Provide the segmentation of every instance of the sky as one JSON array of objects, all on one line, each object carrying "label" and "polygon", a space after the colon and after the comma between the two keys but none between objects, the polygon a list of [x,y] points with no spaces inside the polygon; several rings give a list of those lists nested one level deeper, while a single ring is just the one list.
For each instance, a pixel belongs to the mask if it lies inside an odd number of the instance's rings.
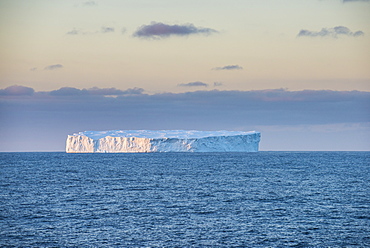
[{"label": "sky", "polygon": [[260,149],[277,151],[344,150],[370,151],[370,10],[370,1],[366,0],[167,0],[0,0],[0,151],[64,151],[66,135],[87,130],[144,129],[175,129],[260,131],[262,135]]}]

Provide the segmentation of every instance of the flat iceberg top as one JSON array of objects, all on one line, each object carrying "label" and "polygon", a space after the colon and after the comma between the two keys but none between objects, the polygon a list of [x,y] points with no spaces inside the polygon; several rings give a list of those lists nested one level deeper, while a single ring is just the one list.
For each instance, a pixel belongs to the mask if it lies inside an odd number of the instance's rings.
[{"label": "flat iceberg top", "polygon": [[86,136],[94,140],[97,140],[108,136],[113,137],[126,137],[149,138],[153,139],[166,138],[172,138],[185,139],[210,137],[219,136],[229,136],[246,135],[258,133],[259,132],[253,131],[246,132],[242,131],[207,131],[185,130],[112,130],[110,131],[87,131],[75,133],[74,132],[73,136]]}]

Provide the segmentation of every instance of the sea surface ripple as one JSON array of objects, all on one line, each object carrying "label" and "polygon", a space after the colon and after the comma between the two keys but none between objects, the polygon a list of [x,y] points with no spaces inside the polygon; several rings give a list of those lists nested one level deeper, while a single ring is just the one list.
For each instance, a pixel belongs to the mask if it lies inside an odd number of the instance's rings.
[{"label": "sea surface ripple", "polygon": [[0,247],[7,247],[370,247],[370,152],[259,152],[255,153],[160,153],[138,154],[77,154],[55,153],[0,153]]}]

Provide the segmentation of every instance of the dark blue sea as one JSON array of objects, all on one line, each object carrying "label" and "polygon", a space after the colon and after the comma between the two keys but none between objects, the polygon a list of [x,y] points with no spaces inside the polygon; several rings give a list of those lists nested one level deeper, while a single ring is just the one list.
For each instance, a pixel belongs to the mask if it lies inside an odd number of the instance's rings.
[{"label": "dark blue sea", "polygon": [[158,153],[136,154],[77,154],[55,153],[0,153],[0,247],[370,247],[370,152],[259,152],[255,153]]}]

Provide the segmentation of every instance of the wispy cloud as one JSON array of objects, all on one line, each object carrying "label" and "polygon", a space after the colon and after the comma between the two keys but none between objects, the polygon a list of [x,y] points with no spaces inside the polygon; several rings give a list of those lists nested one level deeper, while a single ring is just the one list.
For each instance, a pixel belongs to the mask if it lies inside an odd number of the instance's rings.
[{"label": "wispy cloud", "polygon": [[67,32],[66,34],[69,35],[78,35],[85,34],[85,32],[83,32],[83,31],[79,29],[73,28],[72,30]]},{"label": "wispy cloud", "polygon": [[115,28],[113,27],[107,27],[103,26],[102,28],[101,26],[101,33],[105,33],[114,32],[115,30]]},{"label": "wispy cloud", "polygon": [[226,65],[228,66],[218,67],[213,68],[213,70],[241,70],[244,68],[238,65]]},{"label": "wispy cloud", "polygon": [[143,38],[162,38],[172,36],[185,36],[195,34],[202,34],[207,35],[217,33],[215,29],[207,28],[197,27],[192,24],[175,25],[171,25],[158,22],[153,22],[148,25],[144,25],[138,28],[136,32],[132,36]]},{"label": "wispy cloud", "polygon": [[94,6],[98,4],[94,1],[90,0],[88,1],[86,1],[81,4],[84,6]]},{"label": "wispy cloud", "polygon": [[121,90],[114,88],[101,88],[95,87],[87,89],[80,89],[72,87],[62,87],[62,88],[48,92],[44,92],[44,94],[46,94],[54,96],[111,96],[132,95],[138,95],[143,94],[144,90],[145,89],[134,87],[136,88],[132,88],[125,90]]},{"label": "wispy cloud", "polygon": [[54,90],[48,93],[49,94],[53,96],[75,96],[88,95],[88,94],[87,90],[83,89],[81,90],[76,88],[70,87],[63,87],[57,90]]},{"label": "wispy cloud", "polygon": [[85,31],[81,29],[74,28],[66,33],[68,35],[85,35],[102,34],[111,33],[115,32],[115,28],[113,27],[106,26],[102,26],[99,31]]},{"label": "wispy cloud", "polygon": [[132,88],[125,90],[121,90],[114,88],[103,88],[93,87],[85,90],[91,95],[103,95],[108,96],[117,95],[115,96],[122,95],[138,95],[143,94],[144,90],[143,88],[137,88],[139,87]]},{"label": "wispy cloud", "polygon": [[44,70],[55,70],[63,68],[63,65],[59,64],[52,64],[54,65],[49,65],[44,68]]},{"label": "wispy cloud", "polygon": [[10,86],[4,89],[0,89],[0,96],[29,96],[34,94],[34,89],[32,88],[23,86],[13,85],[14,86]]},{"label": "wispy cloud", "polygon": [[311,31],[302,29],[298,34],[297,36],[300,37],[331,37],[336,38],[339,36],[345,36],[356,37],[363,36],[364,32],[360,30],[355,32],[353,32],[348,28],[344,26],[337,26],[333,28],[323,28],[319,31]]},{"label": "wispy cloud", "polygon": [[214,87],[218,87],[223,85],[223,83],[219,82],[214,82],[213,85]]},{"label": "wispy cloud", "polygon": [[370,0],[343,0],[343,3],[350,2],[370,2]]},{"label": "wispy cloud", "polygon": [[186,83],[178,84],[178,86],[183,87],[208,87],[208,84],[198,81],[194,82]]},{"label": "wispy cloud", "polygon": [[143,94],[144,90],[143,88],[135,87],[133,88],[131,88],[124,91],[123,90],[121,95],[139,95]]}]

